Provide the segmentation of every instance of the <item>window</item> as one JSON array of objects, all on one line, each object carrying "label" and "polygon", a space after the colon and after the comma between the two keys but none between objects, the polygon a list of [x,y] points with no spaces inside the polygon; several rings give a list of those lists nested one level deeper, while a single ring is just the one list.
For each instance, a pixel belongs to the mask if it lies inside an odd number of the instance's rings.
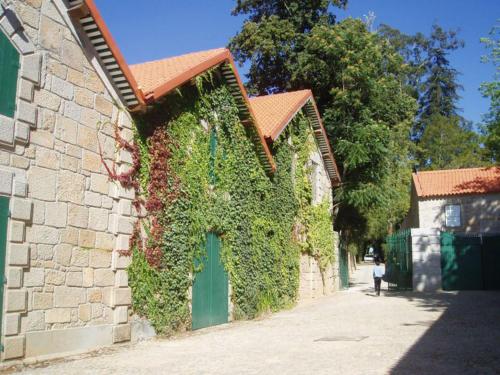
[{"label": "window", "polygon": [[20,56],[5,34],[0,30],[0,114],[12,118],[14,117],[16,96],[17,82]]},{"label": "window", "polygon": [[445,208],[445,223],[446,227],[460,227],[461,225],[461,209],[460,205],[446,205]]}]

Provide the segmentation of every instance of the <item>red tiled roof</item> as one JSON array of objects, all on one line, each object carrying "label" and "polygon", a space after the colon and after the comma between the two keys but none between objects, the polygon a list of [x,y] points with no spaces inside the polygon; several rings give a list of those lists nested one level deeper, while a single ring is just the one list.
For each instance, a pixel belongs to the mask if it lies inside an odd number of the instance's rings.
[{"label": "red tiled roof", "polygon": [[478,194],[495,193],[500,192],[500,167],[492,167],[488,168],[475,168],[446,170],[428,171],[413,173],[413,182],[419,197],[434,197],[454,195],[465,195]]},{"label": "red tiled roof", "polygon": [[291,92],[255,97],[249,99],[257,120],[258,125],[265,136],[274,140],[276,139],[286,126],[293,118],[298,111],[302,108],[306,101],[311,99],[312,95],[310,90],[301,90],[299,91]]},{"label": "red tiled roof", "polygon": [[239,109],[242,122],[247,125],[254,126],[262,147],[259,155],[269,171],[274,172],[276,167],[269,148],[263,134],[258,126],[245,89],[239,76],[230,51],[224,48],[192,53],[180,56],[138,64],[130,66],[132,73],[137,81],[140,88],[143,92],[147,103],[153,102],[211,68],[221,66],[225,78],[229,85],[230,90],[237,103]]},{"label": "red tiled roof", "polygon": [[157,98],[172,90],[214,66],[229,58],[229,50],[222,48],[204,51],[196,52],[174,57],[132,65],[131,64],[130,68],[140,87],[147,98]]},{"label": "red tiled roof", "polygon": [[298,91],[255,97],[249,99],[257,121],[257,124],[264,136],[272,141],[276,140],[289,123],[302,108],[310,120],[315,138],[317,142],[329,176],[334,185],[338,185],[340,181],[339,173],[328,138],[315,103],[313,95],[310,90],[300,90]]}]

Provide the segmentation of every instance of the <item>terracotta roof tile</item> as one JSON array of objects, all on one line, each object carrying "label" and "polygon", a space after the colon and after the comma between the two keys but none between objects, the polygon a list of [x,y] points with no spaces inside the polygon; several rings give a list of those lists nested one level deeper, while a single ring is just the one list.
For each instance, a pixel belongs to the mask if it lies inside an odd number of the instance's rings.
[{"label": "terracotta roof tile", "polygon": [[147,103],[151,103],[186,83],[197,76],[214,67],[221,66],[222,73],[229,83],[229,89],[237,103],[242,120],[256,128],[263,152],[258,153],[270,172],[275,170],[275,164],[268,146],[262,133],[257,125],[246,91],[240,79],[230,52],[224,48],[204,51],[133,65],[130,68],[140,88],[143,92]]},{"label": "terracotta roof tile", "polygon": [[265,137],[271,138],[275,140],[286,126],[294,117],[298,110],[300,110],[307,100],[312,99],[312,94],[310,90],[299,90],[301,91],[290,92],[263,96],[250,98],[250,103],[254,111],[258,125],[263,133]]},{"label": "terracotta roof tile", "polygon": [[338,170],[325,129],[324,128],[311,91],[309,90],[300,90],[298,91],[255,97],[249,99],[250,105],[253,111],[258,127],[263,135],[272,141],[276,140],[282,132],[299,111],[303,108],[305,113],[308,117],[322,157],[329,176],[332,182],[336,187],[340,182],[340,178]]},{"label": "terracotta roof tile", "polygon": [[[131,64],[130,68],[139,86],[147,97],[163,86],[171,90],[190,79],[208,69],[211,61],[215,64],[220,63],[221,57],[225,57],[229,53],[227,49],[223,48],[209,50],[191,53],[183,55],[132,65]],[[155,96],[159,96],[157,92]]]},{"label": "terracotta roof tile", "polygon": [[463,195],[493,193],[500,192],[500,167],[492,167],[488,168],[476,168],[428,171],[413,173],[413,182],[419,197],[433,197],[455,195]]}]

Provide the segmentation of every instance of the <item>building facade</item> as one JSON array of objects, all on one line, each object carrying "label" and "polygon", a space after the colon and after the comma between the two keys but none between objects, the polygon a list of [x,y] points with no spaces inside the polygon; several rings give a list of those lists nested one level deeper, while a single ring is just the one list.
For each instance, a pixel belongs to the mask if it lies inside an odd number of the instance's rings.
[{"label": "building facade", "polygon": [[[178,69],[174,75],[170,69],[139,71],[127,65],[92,0],[0,0],[0,266],[3,260],[5,283],[0,314],[3,360],[30,358],[42,359],[67,353],[87,351],[131,339],[132,295],[127,267],[131,264],[130,245],[139,215],[145,215],[137,206],[138,190],[127,180],[138,165],[134,153],[122,145],[134,143],[134,121],[142,118],[147,109],[180,87],[195,84],[197,77],[215,68],[225,82],[238,110],[238,119],[248,132],[264,175],[270,178],[277,171],[273,145],[300,113],[310,124],[314,147],[307,158],[313,205],[319,205],[326,201],[331,210],[331,189],[340,182],[334,158],[311,93],[307,91],[286,95],[287,101],[274,103],[277,95],[271,97],[271,112],[259,109],[248,98],[228,50],[222,49],[199,55],[175,58]],[[297,255],[297,268],[300,272],[300,285],[296,288],[301,298],[309,298],[338,289],[338,248],[332,238],[332,260],[326,268],[312,255]],[[229,319],[233,317],[232,288],[238,286],[229,280],[227,300]],[[192,303],[194,290],[190,289],[189,297]]]},{"label": "building facade", "polygon": [[[411,206],[408,214],[403,223],[403,229],[411,229],[409,236],[411,240],[412,258],[412,279],[413,289],[417,291],[435,291],[442,288],[443,259],[441,249],[443,232],[471,235],[495,234],[500,232],[500,170],[497,166],[489,168],[475,168],[418,172],[413,174],[412,183]],[[480,254],[480,249],[476,247],[475,252]]]},{"label": "building facade", "polygon": [[413,174],[412,185],[411,205],[409,213],[403,224],[404,228],[435,228],[445,231],[465,233],[495,233],[500,232],[500,173],[497,167],[477,168],[420,172]]},{"label": "building facade", "polygon": [[132,205],[133,193],[110,181],[100,156],[110,164],[117,161],[117,168],[125,168],[132,161],[127,153],[115,156],[114,124],[118,125],[122,136],[132,139],[132,124],[123,99],[105,73],[92,45],[82,35],[80,25],[74,23],[68,13],[69,4],[58,1],[39,1],[2,1],[0,11],[0,75],[2,108],[0,115],[0,191],[4,209],[0,213],[6,221],[0,246],[5,263],[4,275],[6,280],[1,318],[2,326],[3,359],[48,356],[55,353],[86,350],[130,339],[130,327],[128,323],[131,294],[125,269],[129,261],[115,250],[127,247],[133,220]]}]

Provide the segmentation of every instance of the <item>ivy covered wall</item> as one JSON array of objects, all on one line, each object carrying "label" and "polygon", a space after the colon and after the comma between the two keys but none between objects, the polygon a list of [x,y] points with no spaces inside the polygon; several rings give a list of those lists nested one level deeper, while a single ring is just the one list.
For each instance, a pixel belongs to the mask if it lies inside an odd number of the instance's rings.
[{"label": "ivy covered wall", "polygon": [[171,94],[146,113],[136,118],[137,132],[136,139],[140,152],[141,166],[138,176],[143,205],[147,213],[134,237],[132,264],[128,271],[135,312],[148,318],[159,334],[167,334],[190,327],[189,298],[188,292],[197,269],[195,260],[200,258],[206,233],[210,231],[218,233],[222,240],[222,260],[228,273],[232,289],[233,314],[236,319],[252,318],[266,311],[274,311],[291,305],[296,301],[299,281],[299,260],[301,252],[306,252],[317,258],[323,267],[333,262],[334,242],[329,199],[313,207],[308,157],[316,146],[306,117],[300,113],[274,143],[272,150],[278,170],[273,176],[267,176],[258,159],[249,129],[241,124],[234,100],[217,70],[197,78],[196,85],[185,87]]}]

